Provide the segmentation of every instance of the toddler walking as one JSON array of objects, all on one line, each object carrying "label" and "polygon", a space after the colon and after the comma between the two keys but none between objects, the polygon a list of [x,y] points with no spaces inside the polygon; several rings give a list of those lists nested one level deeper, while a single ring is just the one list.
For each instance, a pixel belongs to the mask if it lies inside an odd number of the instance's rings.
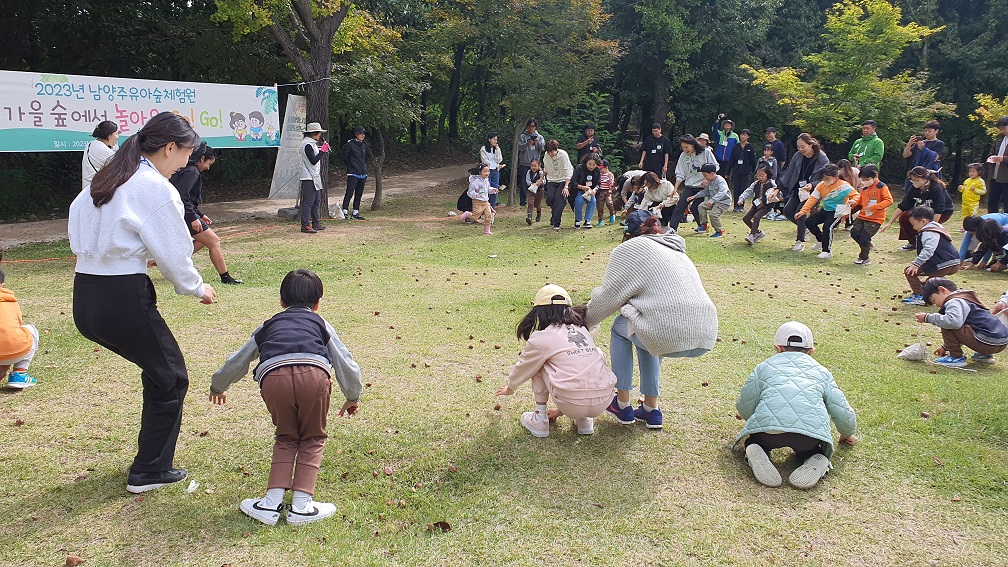
[{"label": "toddler walking", "polygon": [[531,379],[536,411],[522,413],[520,422],[535,437],[544,438],[550,435],[546,404],[551,397],[561,413],[573,419],[580,434],[589,436],[594,432],[593,419],[604,412],[609,404],[616,378],[585,324],[586,305],[573,306],[568,291],[550,283],[536,293],[532,310],[517,324],[516,335],[527,342],[508,379],[508,385],[497,389],[496,396],[512,395],[521,384]]},{"label": "toddler walking", "polygon": [[982,179],[983,165],[979,163],[970,163],[967,170],[968,177],[958,188],[962,196],[962,214],[964,218],[975,215],[979,215],[979,205],[982,196],[986,194],[986,186],[984,180]]},{"label": "toddler walking", "polygon": [[346,399],[338,414],[350,416],[357,412],[362,388],[359,367],[330,324],[317,313],[324,288],[319,277],[311,270],[299,269],[287,274],[280,286],[280,303],[284,310],[262,324],[239,350],[229,355],[225,363],[212,377],[209,398],[213,404],[224,405],[228,387],[246,374],[253,359],[260,358],[253,374],[276,429],[266,496],[242,500],[239,508],[249,516],[268,525],[276,525],[284,506],[284,492],[293,488],[293,498],[285,518],[289,525],[303,525],[332,516],[336,509],[335,504],[312,501],[327,436],[325,429],[331,394],[331,375],[335,377]]},{"label": "toddler walking", "polygon": [[792,486],[802,489],[812,488],[831,468],[830,458],[834,451],[830,419],[835,423],[840,435],[839,441],[853,446],[856,442],[856,415],[829,371],[813,359],[814,343],[810,329],[802,323],[792,321],[779,326],[774,339],[776,354],[757,365],[742,387],[736,406],[739,418],[747,421],[738,435],[735,444],[745,438],[746,459],[757,481],[764,486],[777,487],[783,483],[780,474],[769,458],[771,450],[788,447],[792,449],[801,465],[792,472],[788,480]]},{"label": "toddler walking", "polygon": [[872,239],[879,231],[886,218],[887,209],[894,201],[890,191],[886,185],[880,181],[878,167],[873,164],[867,164],[860,170],[859,175],[863,187],[854,203],[853,210],[859,210],[857,217],[852,223],[850,231],[851,237],[858,244],[860,249],[858,257],[854,263],[861,266],[870,264],[869,254],[872,248]]},{"label": "toddler walking", "polygon": [[[6,386],[11,389],[23,390],[36,384],[37,380],[28,374],[28,368],[37,350],[39,343],[39,335],[35,326],[23,323],[21,310],[13,292],[4,286],[6,276],[0,267],[0,377],[7,376]],[[13,367],[12,372],[7,373]]]},{"label": "toddler walking", "polygon": [[526,224],[531,225],[533,221],[532,216],[533,209],[536,211],[535,222],[541,221],[542,205],[542,200],[545,189],[545,180],[539,159],[533,158],[526,173],[524,181],[528,194]]}]

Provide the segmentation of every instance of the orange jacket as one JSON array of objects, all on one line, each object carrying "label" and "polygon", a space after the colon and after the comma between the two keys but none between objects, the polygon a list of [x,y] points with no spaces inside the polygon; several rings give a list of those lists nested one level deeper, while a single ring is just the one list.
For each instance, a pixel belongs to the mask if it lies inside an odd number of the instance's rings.
[{"label": "orange jacket", "polygon": [[[886,211],[889,206],[893,204],[894,200],[887,186],[880,181],[872,185],[864,187],[861,191],[856,205],[860,205],[863,209],[858,213],[858,218],[863,220],[880,224],[884,223],[886,219]],[[873,199],[875,203],[871,208],[871,214],[866,214],[865,209]]]},{"label": "orange jacket", "polygon": [[13,292],[6,288],[0,286],[0,360],[6,361],[19,359],[28,353],[33,346],[34,338],[30,331],[23,327],[21,311]]}]

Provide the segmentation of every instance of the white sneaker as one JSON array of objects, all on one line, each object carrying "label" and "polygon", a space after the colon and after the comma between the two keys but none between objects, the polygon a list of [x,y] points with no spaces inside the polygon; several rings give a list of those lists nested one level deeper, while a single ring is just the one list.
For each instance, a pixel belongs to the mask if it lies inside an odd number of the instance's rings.
[{"label": "white sneaker", "polygon": [[538,438],[545,438],[549,436],[549,422],[545,415],[540,414],[538,411],[533,411],[529,412],[524,412],[521,417],[520,421],[523,426],[530,431],[532,435]]},{"label": "white sneaker", "polygon": [[577,427],[579,434],[584,435],[592,435],[594,432],[593,418],[589,417],[579,418],[574,420],[574,422]]},{"label": "white sneaker", "polygon": [[756,239],[756,235],[752,234],[750,234],[745,237],[745,241],[749,244],[751,245],[755,243]]},{"label": "white sneaker", "polygon": [[754,243],[762,240],[765,238],[766,234],[761,230],[755,236]]},{"label": "white sneaker", "polygon": [[241,511],[250,517],[263,523],[270,526],[274,526],[278,522],[283,505],[282,503],[275,509],[260,507],[261,499],[255,498],[249,498],[242,501],[240,505]]},{"label": "white sneaker", "polygon": [[308,504],[304,510],[296,510],[292,508],[287,512],[286,519],[288,525],[297,526],[304,525],[330,517],[335,514],[336,508],[334,504],[309,500]]},{"label": "white sneaker", "polygon": [[805,248],[805,243],[802,241],[796,241],[796,242],[792,248],[792,251],[803,251]]},{"label": "white sneaker", "polygon": [[782,479],[779,472],[773,464],[768,456],[761,446],[754,443],[747,446],[745,450],[747,462],[751,468],[757,481],[764,486],[773,487],[779,487],[782,483]]},{"label": "white sneaker", "polygon": [[808,489],[813,487],[821,478],[827,474],[829,467],[829,461],[823,454],[815,454],[807,459],[804,464],[795,469],[789,477],[789,483],[796,488],[803,489]]},{"label": "white sneaker", "polygon": [[822,243],[820,242],[816,242],[814,246],[810,249],[814,252],[818,252],[822,250]]},{"label": "white sneaker", "polygon": [[827,259],[832,258],[832,253],[830,252],[820,252],[817,256],[818,258],[823,259]]}]

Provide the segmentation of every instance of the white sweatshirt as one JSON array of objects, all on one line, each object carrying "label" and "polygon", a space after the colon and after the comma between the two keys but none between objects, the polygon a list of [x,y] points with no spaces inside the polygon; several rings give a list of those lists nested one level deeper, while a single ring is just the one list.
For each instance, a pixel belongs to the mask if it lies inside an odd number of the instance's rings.
[{"label": "white sweatshirt", "polygon": [[89,186],[94,176],[114,154],[118,149],[118,145],[110,148],[102,140],[93,140],[86,145],[82,160],[82,189]]},{"label": "white sweatshirt", "polygon": [[193,246],[192,239],[183,219],[183,205],[178,192],[164,176],[151,165],[143,163],[129,180],[118,188],[111,200],[100,207],[94,206],[89,187],[82,191],[70,206],[68,228],[71,249],[77,256],[75,272],[94,275],[126,275],[147,273],[147,259],[155,260],[160,271],[173,285],[177,294],[201,297],[205,294],[203,280],[192,263]]}]

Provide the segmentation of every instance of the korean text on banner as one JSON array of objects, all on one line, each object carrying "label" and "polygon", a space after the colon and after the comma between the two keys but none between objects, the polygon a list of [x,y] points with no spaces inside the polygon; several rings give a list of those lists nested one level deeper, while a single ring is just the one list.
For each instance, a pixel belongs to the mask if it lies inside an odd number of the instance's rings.
[{"label": "korean text on banner", "polygon": [[300,158],[301,144],[304,138],[304,130],[306,126],[306,97],[297,95],[288,95],[281,140],[281,146],[278,153],[269,195],[269,199],[296,199],[300,189],[300,178],[302,163]]},{"label": "korean text on banner", "polygon": [[238,148],[279,146],[280,140],[277,88],[273,87],[129,79],[7,71],[0,71],[0,152],[82,151],[91,139],[90,134],[100,121],[109,120],[117,124],[123,138],[133,135],[153,116],[162,112],[173,112],[186,118],[203,140],[214,148]]}]

